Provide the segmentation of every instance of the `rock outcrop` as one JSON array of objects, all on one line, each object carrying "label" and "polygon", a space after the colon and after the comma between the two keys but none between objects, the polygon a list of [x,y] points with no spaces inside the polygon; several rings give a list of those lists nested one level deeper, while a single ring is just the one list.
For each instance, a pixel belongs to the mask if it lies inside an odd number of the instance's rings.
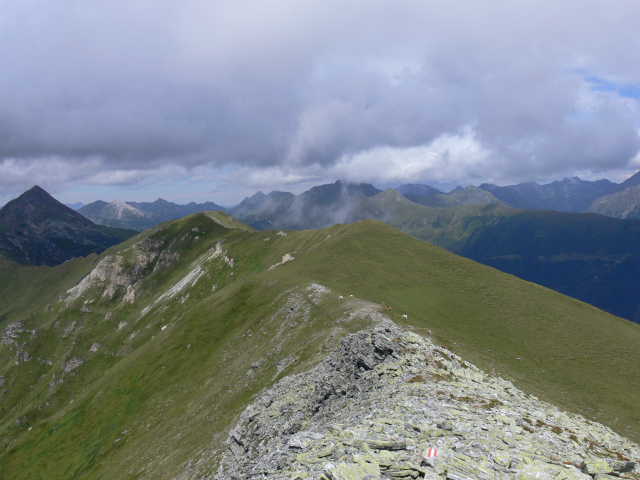
[{"label": "rock outcrop", "polygon": [[243,413],[227,439],[227,448],[215,479],[247,479],[251,478],[344,480],[349,479],[535,479],[640,478],[634,465],[640,456],[639,447],[608,428],[577,415],[564,412],[516,388],[508,381],[485,373],[446,349],[390,323],[345,337],[339,348],[312,371],[282,379],[271,389],[262,393]]}]

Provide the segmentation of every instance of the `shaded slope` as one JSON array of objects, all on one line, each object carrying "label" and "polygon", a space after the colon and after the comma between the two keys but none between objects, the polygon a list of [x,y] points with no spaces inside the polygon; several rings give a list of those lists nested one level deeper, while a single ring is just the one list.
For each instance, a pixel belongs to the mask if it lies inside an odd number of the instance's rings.
[{"label": "shaded slope", "polygon": [[408,199],[423,206],[434,207],[448,207],[458,205],[466,205],[504,203],[489,192],[474,186],[470,186],[464,189],[455,190],[448,194],[434,194],[427,196],[408,194],[403,195]]},{"label": "shaded slope", "polygon": [[287,192],[280,192],[274,191],[266,195],[262,192],[258,192],[251,197],[247,197],[238,205],[229,209],[229,213],[234,216],[241,219],[255,228],[261,230],[272,228],[279,224],[279,218],[283,217],[296,199],[294,194]]},{"label": "shaded slope", "polygon": [[587,211],[609,216],[616,218],[640,218],[640,186],[631,186],[622,191],[600,197],[594,200],[587,210]]},{"label": "shaded slope", "polygon": [[134,232],[98,226],[70,208],[60,203],[40,187],[36,186],[8,203],[0,210],[0,255],[17,263],[40,265],[55,265],[75,257],[88,255],[92,253],[99,253],[133,235]]},{"label": "shaded slope", "polygon": [[513,207],[525,209],[548,209],[571,212],[584,212],[596,198],[621,190],[624,186],[612,183],[608,180],[599,180],[594,182],[584,181],[576,177],[572,177],[542,185],[533,182],[501,187],[490,184],[481,184],[480,188],[492,193],[495,197]]},{"label": "shaded slope", "polygon": [[444,219],[433,214],[430,226],[412,231],[416,236],[443,246],[456,253],[589,303],[621,317],[640,322],[640,246],[637,241],[640,236],[640,220],[620,220],[592,214],[576,214],[548,211],[514,211],[496,215],[496,210],[488,207],[479,212],[456,209]]},{"label": "shaded slope", "polygon": [[422,196],[426,197],[429,196],[444,193],[439,190],[435,188],[428,185],[414,184],[401,184],[400,186],[394,189],[399,193],[405,196],[409,195]]}]

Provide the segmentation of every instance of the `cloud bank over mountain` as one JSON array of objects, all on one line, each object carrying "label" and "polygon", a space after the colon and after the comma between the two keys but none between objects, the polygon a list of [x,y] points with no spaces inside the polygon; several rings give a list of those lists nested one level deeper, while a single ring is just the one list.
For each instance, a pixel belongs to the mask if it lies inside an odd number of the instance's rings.
[{"label": "cloud bank over mountain", "polygon": [[542,181],[575,174],[622,177],[640,168],[640,65],[635,58],[640,45],[636,22],[640,14],[638,2],[522,2],[503,4],[469,1],[374,1],[363,3],[277,0],[268,4],[251,0],[232,4],[194,0],[179,2],[126,1],[14,2],[0,0],[0,58],[5,70],[0,82],[0,187],[7,200],[35,182],[70,197],[72,191],[115,192],[119,189],[141,192],[191,189],[224,202],[228,183],[235,183],[240,198],[250,191],[343,178],[358,181],[456,180],[462,183]]}]

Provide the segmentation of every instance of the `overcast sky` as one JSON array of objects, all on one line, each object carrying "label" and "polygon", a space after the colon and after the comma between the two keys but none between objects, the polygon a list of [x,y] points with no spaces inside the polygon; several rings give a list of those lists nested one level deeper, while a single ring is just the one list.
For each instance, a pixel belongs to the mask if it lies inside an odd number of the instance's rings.
[{"label": "overcast sky", "polygon": [[343,179],[384,184],[399,182],[454,181],[462,184],[544,182],[576,174],[585,179],[608,178],[618,182],[640,169],[640,27],[640,3],[636,0],[489,1],[273,0],[269,1],[161,0],[0,0],[0,205],[37,183],[63,202],[104,200],[149,201],[162,197],[178,203],[212,201],[228,206],[257,191],[285,190],[299,192],[313,185]]}]

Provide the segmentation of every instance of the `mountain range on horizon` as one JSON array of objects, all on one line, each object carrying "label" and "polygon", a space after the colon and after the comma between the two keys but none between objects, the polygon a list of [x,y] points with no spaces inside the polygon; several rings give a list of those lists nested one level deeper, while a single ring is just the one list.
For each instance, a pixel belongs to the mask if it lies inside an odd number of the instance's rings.
[{"label": "mountain range on horizon", "polygon": [[[393,189],[418,205],[434,207],[445,207],[459,205],[499,203],[522,209],[556,210],[566,212],[591,212],[619,218],[640,218],[640,171],[620,184],[606,180],[586,181],[573,177],[541,185],[534,182],[530,182],[507,186],[484,184],[479,186],[459,187],[445,193],[429,185],[406,183],[398,186]],[[260,191],[232,207],[224,207],[211,202],[198,204],[194,202],[184,205],[169,202],[160,198],[153,202],[107,202],[99,200],[78,208],[79,212],[96,223],[114,227],[141,231],[162,222],[202,211],[227,211],[241,220],[253,223],[256,228],[268,228],[272,216],[284,216],[286,211],[293,219],[301,212],[307,217],[310,209],[318,201],[321,208],[324,197],[336,206],[341,203],[332,219],[323,213],[325,220],[316,222],[319,226],[329,226],[331,221],[336,223],[344,212],[344,207],[351,199],[382,191],[372,185],[364,183],[358,184],[339,180],[335,183],[316,186],[298,195],[288,192],[275,191],[265,194]],[[349,186],[343,194],[331,185]]]},{"label": "mountain range on horizon", "polygon": [[150,228],[165,221],[177,219],[195,213],[206,211],[213,211],[224,210],[224,208],[212,202],[206,202],[199,204],[194,202],[184,205],[176,204],[160,198],[153,202],[124,202],[117,200],[111,202],[97,201],[80,207],[77,211],[97,224],[118,228],[130,229],[140,231]]}]

